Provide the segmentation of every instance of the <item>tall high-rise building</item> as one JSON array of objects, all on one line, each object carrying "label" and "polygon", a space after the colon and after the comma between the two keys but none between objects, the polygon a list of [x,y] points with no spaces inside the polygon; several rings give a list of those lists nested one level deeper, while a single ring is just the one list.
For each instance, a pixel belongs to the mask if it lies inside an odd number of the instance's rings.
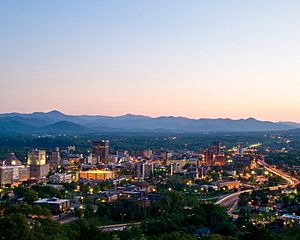
[{"label": "tall high-rise building", "polygon": [[216,157],[217,156],[221,155],[221,149],[220,142],[216,141],[211,143],[208,149],[207,149],[203,152],[204,156],[204,163],[206,166],[210,166],[213,165],[214,162]]},{"label": "tall high-rise building", "polygon": [[34,149],[28,152],[28,165],[42,165],[46,164],[46,151],[44,150]]},{"label": "tall high-rise building", "polygon": [[109,164],[109,141],[107,140],[103,140],[101,141],[94,141],[93,144],[93,154],[96,159],[97,159],[97,163]]},{"label": "tall high-rise building", "polygon": [[34,149],[28,152],[28,164],[30,167],[30,176],[31,178],[39,180],[46,177],[48,175],[49,171],[49,166],[50,165],[46,164],[46,152],[47,151],[43,150]]},{"label": "tall high-rise building", "polygon": [[210,150],[214,153],[212,154],[219,155],[221,153],[221,149],[220,142],[218,141],[214,142],[213,142],[210,147]]},{"label": "tall high-rise building", "polygon": [[209,150],[211,149],[208,149],[204,151],[204,163],[206,166],[210,166],[213,165],[214,157],[214,155],[212,151]]},{"label": "tall high-rise building", "polygon": [[153,163],[149,164],[143,161],[137,163],[135,163],[134,168],[134,177],[139,179],[143,179],[151,177],[149,176],[154,173],[154,165]]},{"label": "tall high-rise building", "polygon": [[241,155],[240,156],[244,154],[244,150],[243,145],[244,144],[240,143],[238,144],[237,145],[237,155]]},{"label": "tall high-rise building", "polygon": [[172,158],[172,153],[166,151],[162,153],[162,157],[163,163],[166,167],[167,164],[167,161]]},{"label": "tall high-rise building", "polygon": [[57,168],[61,163],[61,159],[60,152],[59,148],[57,148],[52,152],[51,157],[49,163],[50,167],[53,168]]}]

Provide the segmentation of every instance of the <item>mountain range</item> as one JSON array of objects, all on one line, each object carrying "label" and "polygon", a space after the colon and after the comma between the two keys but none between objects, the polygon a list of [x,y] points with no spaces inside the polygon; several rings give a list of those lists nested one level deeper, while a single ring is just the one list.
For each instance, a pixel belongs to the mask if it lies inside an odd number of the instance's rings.
[{"label": "mountain range", "polygon": [[182,117],[165,116],[157,117],[152,117],[140,115],[135,115],[129,114],[115,117],[95,115],[68,115],[55,110],[48,112],[36,112],[28,114],[18,113],[6,113],[0,114],[0,132],[5,133],[59,133],[80,134],[118,132],[147,132],[151,131],[160,132],[230,132],[265,131],[275,131],[288,130],[300,128],[300,124],[293,122],[278,122],[262,121],[252,118],[235,120],[227,118],[225,119],[211,119],[205,118],[197,119],[193,119]]}]

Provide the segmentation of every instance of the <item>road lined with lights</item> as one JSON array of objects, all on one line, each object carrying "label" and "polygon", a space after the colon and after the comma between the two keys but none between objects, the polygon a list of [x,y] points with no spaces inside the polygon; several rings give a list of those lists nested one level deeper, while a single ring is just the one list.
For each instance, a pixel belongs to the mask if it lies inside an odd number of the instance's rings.
[{"label": "road lined with lights", "polygon": [[[300,182],[299,180],[288,175],[282,171],[278,169],[273,167],[269,164],[262,160],[258,160],[257,163],[260,165],[264,166],[266,169],[274,174],[279,176],[284,179],[288,182],[289,186],[293,188],[297,186]],[[279,186],[281,186],[280,184]]]},{"label": "road lined with lights", "polygon": [[132,228],[132,227],[141,225],[141,222],[134,222],[132,223],[117,224],[109,225],[99,226],[98,229],[104,232],[119,231],[123,231],[123,230]]},{"label": "road lined with lights", "polygon": [[233,202],[237,200],[240,194],[241,195],[243,193],[249,192],[249,193],[253,191],[254,190],[242,190],[244,191],[239,191],[231,194],[222,198],[214,204],[218,204],[226,206]]},{"label": "road lined with lights", "polygon": [[[288,185],[279,185],[275,187],[277,187],[283,189],[289,187],[295,188],[300,182],[298,179],[292,177],[280,170],[273,167],[269,164],[261,160],[258,160],[257,163],[262,166],[267,170],[272,173],[284,179],[288,182]],[[230,215],[234,209],[235,209],[237,205],[237,201],[239,200],[239,196],[243,193],[247,192],[250,193],[254,190],[250,189],[249,190],[245,190],[236,192],[232,194],[226,196],[222,198],[215,203],[224,206],[230,206],[228,205],[232,204],[234,205],[227,211]]]}]

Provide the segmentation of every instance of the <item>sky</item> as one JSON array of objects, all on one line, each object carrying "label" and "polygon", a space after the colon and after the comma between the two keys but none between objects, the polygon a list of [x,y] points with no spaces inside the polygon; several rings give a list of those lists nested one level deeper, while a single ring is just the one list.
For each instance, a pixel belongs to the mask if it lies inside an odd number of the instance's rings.
[{"label": "sky", "polygon": [[253,0],[249,1],[231,0],[160,0],[88,0],[34,0],[2,0],[0,4],[0,112],[26,112],[58,110],[71,114],[123,115],[128,113],[155,116],[183,116],[193,118],[231,118],[235,119],[253,117],[263,120],[280,121],[300,121],[300,0]]}]

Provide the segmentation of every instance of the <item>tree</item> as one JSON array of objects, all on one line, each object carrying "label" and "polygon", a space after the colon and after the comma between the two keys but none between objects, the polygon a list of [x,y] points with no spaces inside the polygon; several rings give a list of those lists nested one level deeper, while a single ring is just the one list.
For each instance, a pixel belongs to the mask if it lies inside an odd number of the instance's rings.
[{"label": "tree", "polygon": [[217,234],[212,234],[214,235],[204,237],[203,240],[222,240],[223,239],[221,235]]},{"label": "tree", "polygon": [[31,231],[30,226],[26,217],[21,213],[13,213],[15,214],[10,214],[1,219],[0,220],[1,231],[0,232],[0,238],[3,239],[17,240],[24,239],[30,239]]},{"label": "tree", "polygon": [[7,201],[6,202],[10,200],[10,198],[7,192],[2,196],[1,200],[3,201]]},{"label": "tree", "polygon": [[95,185],[93,188],[94,193],[98,193],[101,189],[99,185]]},{"label": "tree", "polygon": [[31,204],[35,201],[38,200],[38,193],[35,191],[31,189],[30,189],[26,191],[24,195],[24,201],[29,204]]},{"label": "tree", "polygon": [[75,207],[77,208],[74,208],[75,213],[75,217],[80,218],[81,218],[83,214],[83,210],[82,209]]},{"label": "tree", "polygon": [[108,207],[104,204],[99,204],[97,209],[96,214],[101,218],[105,217],[106,216],[108,218],[112,217],[111,216],[111,212],[109,208],[110,207]]},{"label": "tree", "polygon": [[176,232],[166,233],[163,234],[156,239],[160,240],[196,240],[196,238],[189,234],[183,233],[185,232],[176,231],[174,231]]},{"label": "tree", "polygon": [[250,199],[250,193],[246,192],[241,194],[240,194],[239,198],[239,202],[238,203],[239,207],[242,207],[247,205]]},{"label": "tree", "polygon": [[27,190],[23,185],[20,185],[16,187],[13,189],[14,195],[17,197],[15,198],[20,198],[24,197],[24,195]]},{"label": "tree", "polygon": [[90,218],[94,216],[94,210],[92,206],[91,205],[87,205],[85,208],[84,215],[86,218]]},{"label": "tree", "polygon": [[23,204],[21,205],[13,205],[7,208],[6,207],[5,214],[6,215],[20,213],[25,214],[23,215],[28,215],[32,213],[32,206],[27,204]]},{"label": "tree", "polygon": [[32,213],[38,215],[50,216],[51,214],[51,213],[50,209],[45,206],[41,207],[43,206],[36,205],[32,207]]}]

